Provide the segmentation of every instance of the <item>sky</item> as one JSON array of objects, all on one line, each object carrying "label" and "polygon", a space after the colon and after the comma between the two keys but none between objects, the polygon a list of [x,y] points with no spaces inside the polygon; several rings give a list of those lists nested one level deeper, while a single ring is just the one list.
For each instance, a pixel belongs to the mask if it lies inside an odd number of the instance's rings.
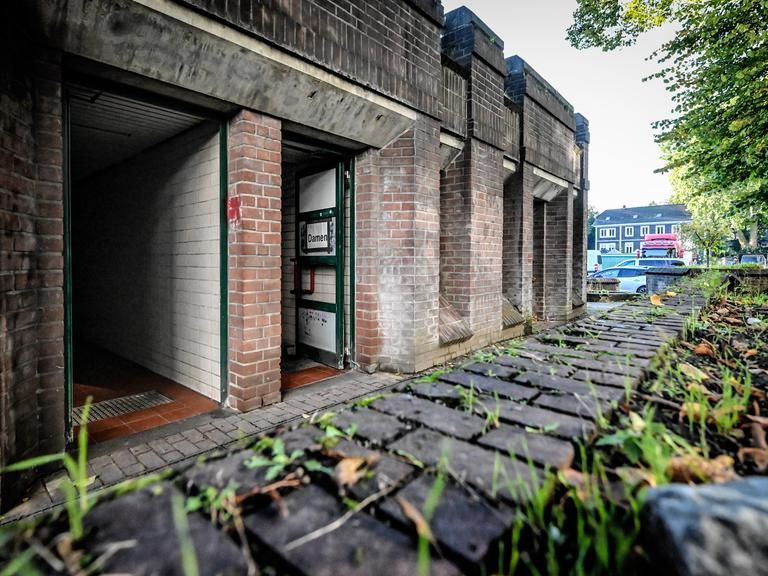
[{"label": "sky", "polygon": [[637,44],[631,47],[607,53],[598,49],[578,50],[570,46],[565,37],[576,6],[576,0],[442,0],[446,13],[462,5],[468,7],[503,40],[505,57],[519,55],[551,84],[590,122],[590,205],[601,211],[605,209],[646,205],[653,201],[660,204],[669,201],[671,189],[666,175],[653,173],[663,165],[658,147],[654,141],[653,121],[669,117],[672,105],[669,95],[659,80],[641,81],[645,77],[659,69],[659,64],[645,59],[673,34],[669,28],[652,31],[641,37]]}]

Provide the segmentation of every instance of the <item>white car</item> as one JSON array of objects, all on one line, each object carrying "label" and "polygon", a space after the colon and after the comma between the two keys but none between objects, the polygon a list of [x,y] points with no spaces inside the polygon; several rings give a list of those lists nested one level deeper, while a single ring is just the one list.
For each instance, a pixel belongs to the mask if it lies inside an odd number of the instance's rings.
[{"label": "white car", "polygon": [[610,268],[591,274],[591,278],[619,278],[619,292],[642,293],[647,293],[646,282],[646,268],[639,266],[624,266]]},{"label": "white car", "polygon": [[682,259],[676,258],[658,258],[644,257],[642,258],[637,258],[625,260],[616,265],[616,267],[638,266],[643,267],[659,267],[682,266],[686,265]]}]

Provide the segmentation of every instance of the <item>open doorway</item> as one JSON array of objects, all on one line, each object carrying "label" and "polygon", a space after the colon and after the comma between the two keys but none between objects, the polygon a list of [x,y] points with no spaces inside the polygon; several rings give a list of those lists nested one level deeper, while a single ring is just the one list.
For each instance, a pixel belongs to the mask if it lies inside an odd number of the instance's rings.
[{"label": "open doorway", "polygon": [[99,442],[135,433],[215,409],[222,398],[222,371],[226,369],[226,340],[222,338],[222,302],[227,293],[222,270],[222,253],[226,258],[226,243],[222,244],[222,153],[220,123],[198,111],[147,95],[79,83],[67,85],[69,182],[68,205],[70,298],[67,303],[70,319],[70,422],[75,429],[81,422],[83,404],[90,395],[94,402],[88,424],[92,441]]},{"label": "open doorway", "polygon": [[324,380],[339,374],[348,366],[353,336],[350,303],[354,301],[350,261],[353,246],[352,229],[354,214],[352,206],[353,191],[351,153],[343,148],[307,135],[284,131],[282,150],[283,189],[282,254],[282,390],[289,390]]}]

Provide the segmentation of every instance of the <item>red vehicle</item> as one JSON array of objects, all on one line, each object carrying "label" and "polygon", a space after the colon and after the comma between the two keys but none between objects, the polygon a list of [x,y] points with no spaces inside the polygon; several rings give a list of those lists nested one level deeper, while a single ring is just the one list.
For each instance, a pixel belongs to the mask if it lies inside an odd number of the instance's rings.
[{"label": "red vehicle", "polygon": [[677,258],[683,258],[684,254],[684,249],[682,243],[675,234],[646,234],[638,252],[638,257],[654,257]]}]

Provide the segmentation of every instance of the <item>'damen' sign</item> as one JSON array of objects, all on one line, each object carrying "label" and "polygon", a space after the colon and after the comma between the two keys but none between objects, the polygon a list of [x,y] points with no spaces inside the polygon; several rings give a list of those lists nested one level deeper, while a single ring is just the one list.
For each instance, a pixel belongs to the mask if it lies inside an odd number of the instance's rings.
[{"label": "'damen' sign", "polygon": [[307,223],[306,230],[306,251],[327,251],[329,248],[329,223],[326,219],[325,221],[313,222]]}]

